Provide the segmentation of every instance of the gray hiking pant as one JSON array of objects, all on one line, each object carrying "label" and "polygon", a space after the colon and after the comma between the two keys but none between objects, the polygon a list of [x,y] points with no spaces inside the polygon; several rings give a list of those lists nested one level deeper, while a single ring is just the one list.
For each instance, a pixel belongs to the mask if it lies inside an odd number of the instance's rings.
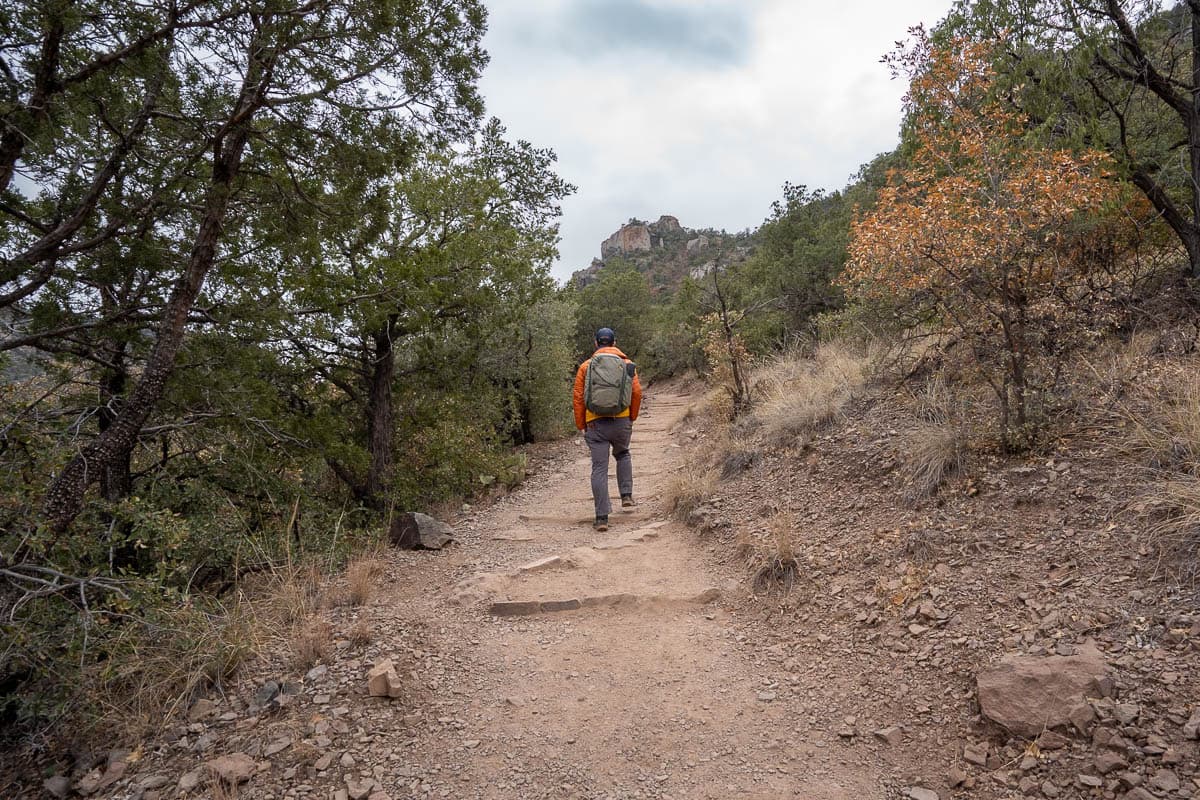
[{"label": "gray hiking pant", "polygon": [[591,484],[596,516],[608,516],[611,511],[608,477],[609,449],[616,460],[617,481],[620,495],[631,495],[633,490],[632,464],[629,448],[632,430],[632,421],[627,417],[615,418],[600,418],[588,423],[584,437],[591,455]]}]

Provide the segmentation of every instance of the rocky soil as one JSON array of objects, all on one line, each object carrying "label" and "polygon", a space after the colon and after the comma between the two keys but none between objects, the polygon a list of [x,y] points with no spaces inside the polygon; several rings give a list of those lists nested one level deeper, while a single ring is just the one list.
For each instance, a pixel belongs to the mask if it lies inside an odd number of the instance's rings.
[{"label": "rocky soil", "polygon": [[[335,641],[330,658],[298,670],[285,653],[245,671],[239,692],[196,702],[186,718],[141,747],[98,752],[28,796],[131,798],[423,798],[943,798],[1188,798],[1200,793],[1197,595],[1157,568],[1157,553],[1124,514],[1128,482],[1120,465],[1084,441],[1063,441],[1055,453],[1024,462],[979,462],[931,502],[903,505],[901,413],[881,399],[865,402],[807,446],[744,458],[688,527],[668,517],[661,489],[685,461],[714,447],[687,409],[693,398],[653,387],[633,445],[639,507],[601,534],[591,531],[586,449],[578,439],[534,450],[530,481],[509,496],[452,520],[457,540],[441,551],[393,551],[369,603],[325,609]],[[782,519],[789,519],[799,569],[792,589],[755,592],[742,557],[748,543],[766,547]]]}]

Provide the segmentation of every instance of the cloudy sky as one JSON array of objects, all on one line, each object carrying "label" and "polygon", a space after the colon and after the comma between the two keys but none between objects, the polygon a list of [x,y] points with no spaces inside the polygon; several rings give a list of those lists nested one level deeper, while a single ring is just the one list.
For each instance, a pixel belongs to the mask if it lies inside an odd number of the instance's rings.
[{"label": "cloudy sky", "polygon": [[600,242],[631,217],[652,220],[671,213],[686,227],[740,230],[760,225],[785,181],[829,189],[841,189],[860,165],[897,144],[901,97],[906,87],[879,60],[916,23],[935,24],[951,8],[952,0],[550,0],[487,0],[491,20],[485,44],[492,58],[481,85],[490,113],[505,122],[510,135],[556,151],[561,175],[579,188],[564,204],[559,261],[553,272],[561,281],[599,255]]}]

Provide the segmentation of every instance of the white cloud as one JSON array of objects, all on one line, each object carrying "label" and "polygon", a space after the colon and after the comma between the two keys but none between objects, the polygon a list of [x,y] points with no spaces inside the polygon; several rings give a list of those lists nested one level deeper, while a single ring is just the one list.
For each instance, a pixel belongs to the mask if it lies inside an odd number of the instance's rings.
[{"label": "white cloud", "polygon": [[481,86],[490,113],[502,119],[511,135],[557,151],[560,174],[580,188],[563,206],[561,259],[553,272],[561,281],[599,254],[599,243],[631,216],[653,219],[672,213],[687,227],[754,228],[764,220],[784,181],[831,189],[841,189],[860,165],[896,145],[904,83],[893,80],[880,60],[914,23],[935,24],[950,8],[953,0],[862,0],[837,4],[775,0],[608,0],[489,0],[490,30],[484,43],[493,58]]}]

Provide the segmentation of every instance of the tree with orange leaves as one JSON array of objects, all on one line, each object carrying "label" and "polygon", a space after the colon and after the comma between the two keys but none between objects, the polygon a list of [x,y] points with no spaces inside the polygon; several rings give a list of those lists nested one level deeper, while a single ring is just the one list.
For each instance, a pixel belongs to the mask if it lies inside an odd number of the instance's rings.
[{"label": "tree with orange leaves", "polygon": [[888,58],[894,70],[911,78],[904,106],[914,147],[907,170],[893,173],[872,211],[853,220],[848,264],[840,280],[852,298],[895,297],[927,301],[928,314],[970,348],[977,366],[998,397],[1002,443],[1011,449],[1028,445],[1035,431],[1029,408],[1040,384],[1032,373],[1045,323],[1071,303],[1071,289],[1092,266],[1084,244],[1091,236],[1111,236],[1130,210],[1128,195],[1111,177],[1107,156],[1095,151],[1074,152],[1030,143],[1029,126],[1021,114],[992,97],[988,52],[979,44],[957,41],[935,48],[918,28],[914,45]]}]

